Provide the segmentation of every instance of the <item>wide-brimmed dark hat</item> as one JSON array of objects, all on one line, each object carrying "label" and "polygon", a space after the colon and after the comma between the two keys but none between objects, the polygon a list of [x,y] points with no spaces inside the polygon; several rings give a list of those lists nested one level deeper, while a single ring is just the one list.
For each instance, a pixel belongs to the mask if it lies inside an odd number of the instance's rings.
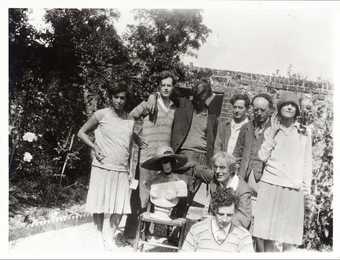
[{"label": "wide-brimmed dark hat", "polygon": [[161,164],[165,159],[169,159],[172,161],[172,165],[173,171],[183,166],[187,162],[187,158],[184,156],[175,154],[172,148],[167,146],[162,146],[158,148],[155,156],[149,159],[142,163],[141,167],[145,168],[145,169],[158,171],[162,169],[162,165]]},{"label": "wide-brimmed dark hat", "polygon": [[277,110],[279,114],[281,109],[284,105],[288,104],[291,104],[295,106],[296,108],[296,115],[297,117],[300,113],[299,102],[299,98],[297,94],[293,93],[283,93],[285,94],[280,94],[280,98],[277,104]]}]

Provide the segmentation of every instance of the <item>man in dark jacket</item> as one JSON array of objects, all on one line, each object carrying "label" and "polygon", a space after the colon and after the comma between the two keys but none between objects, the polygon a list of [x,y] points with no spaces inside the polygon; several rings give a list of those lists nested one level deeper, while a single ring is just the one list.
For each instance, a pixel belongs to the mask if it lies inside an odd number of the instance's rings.
[{"label": "man in dark jacket", "polygon": [[[209,79],[202,79],[194,89],[193,92],[193,99],[180,98],[179,102],[179,106],[175,111],[171,139],[171,146],[176,153],[185,155],[188,159],[190,161],[200,165],[209,165],[213,152],[217,129],[217,121],[220,111],[217,99],[213,93]],[[187,170],[181,175],[183,179],[187,184],[189,193],[187,198],[181,201],[174,210],[173,214],[177,217],[185,217],[188,209],[192,202],[194,197],[202,182],[202,181],[207,182],[211,177],[203,174],[195,176],[193,170]]]},{"label": "man in dark jacket", "polygon": [[240,168],[238,172],[239,176],[247,182],[252,190],[254,196],[256,196],[258,183],[262,175],[263,167],[263,162],[259,160],[257,154],[262,144],[264,136],[263,137],[264,130],[270,126],[270,116],[272,112],[273,106],[272,98],[268,94],[262,93],[255,96],[252,100],[254,119],[242,126],[238,138],[235,148],[233,153],[234,157],[241,159],[240,164]]},{"label": "man in dark jacket", "polygon": [[233,116],[231,120],[221,119],[218,125],[217,134],[215,143],[214,152],[222,151],[226,152],[230,155],[232,155],[237,141],[240,130],[242,126],[249,122],[247,115],[250,104],[249,97],[245,94],[236,94],[231,98],[230,102],[233,108]]}]

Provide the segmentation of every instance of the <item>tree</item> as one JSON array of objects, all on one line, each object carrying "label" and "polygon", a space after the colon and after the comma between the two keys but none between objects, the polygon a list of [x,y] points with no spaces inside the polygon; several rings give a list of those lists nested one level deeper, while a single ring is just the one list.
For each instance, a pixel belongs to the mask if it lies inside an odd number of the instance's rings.
[{"label": "tree", "polygon": [[[54,203],[58,184],[53,176],[60,173],[64,161],[66,157],[70,139],[85,121],[88,116],[87,103],[91,97],[96,100],[95,105],[103,106],[106,101],[105,90],[114,80],[125,77],[124,71],[130,71],[124,67],[129,66],[128,52],[115,30],[113,22],[119,15],[117,11],[100,9],[56,9],[48,10],[45,17],[46,21],[51,23],[52,31],[45,33],[39,33],[27,23],[27,10],[21,9],[10,9],[10,32],[9,36],[10,52],[10,124],[12,128],[10,149],[12,166],[10,170],[11,183],[20,185],[41,203]],[[81,173],[85,172],[90,162],[89,154],[79,142],[75,142],[74,149],[68,164],[69,175],[73,180]],[[30,143],[22,139],[25,133],[36,135],[36,141]]]},{"label": "tree", "polygon": [[131,61],[138,73],[136,76],[140,81],[140,87],[134,91],[137,99],[144,98],[148,96],[150,92],[154,90],[155,86],[154,76],[162,70],[172,70],[178,75],[180,79],[184,80],[186,74],[185,69],[180,60],[181,56],[186,54],[190,55],[194,55],[193,51],[198,50],[208,37],[210,30],[203,23],[201,11],[197,10],[178,10],[152,9],[146,10],[143,9],[139,10],[135,10],[135,19],[139,21],[139,25],[128,25],[128,32],[124,35],[127,41]]},{"label": "tree", "polygon": [[53,38],[53,43],[56,50],[55,60],[60,71],[66,74],[67,82],[71,81],[86,92],[89,98],[93,98],[100,107],[106,102],[105,88],[114,81],[128,78],[127,73],[129,64],[127,48],[123,46],[122,42],[114,27],[114,20],[119,18],[119,13],[111,9],[53,9],[47,12],[46,20],[51,23],[54,29]]}]

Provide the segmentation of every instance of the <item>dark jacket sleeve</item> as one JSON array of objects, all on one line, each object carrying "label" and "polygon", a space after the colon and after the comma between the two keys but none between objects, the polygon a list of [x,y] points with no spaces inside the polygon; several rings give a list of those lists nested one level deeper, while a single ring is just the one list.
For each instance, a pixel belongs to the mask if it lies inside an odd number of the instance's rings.
[{"label": "dark jacket sleeve", "polygon": [[214,147],[214,154],[220,151],[223,151],[224,149],[224,147],[223,147],[225,139],[224,134],[225,128],[225,124],[224,120],[220,120],[222,119],[218,120],[217,130],[215,142]]},{"label": "dark jacket sleeve", "polygon": [[232,221],[235,225],[239,225],[249,230],[252,216],[251,195],[251,191],[247,183],[240,179],[239,187],[238,188],[236,192],[237,194],[238,199],[238,203],[235,214]]},{"label": "dark jacket sleeve", "polygon": [[247,124],[241,127],[239,135],[233,152],[233,155],[236,159],[240,159],[243,155],[244,150],[245,146],[246,134],[246,130]]},{"label": "dark jacket sleeve", "polygon": [[245,179],[245,174],[246,168],[244,164],[245,162],[243,161],[247,158],[244,158],[245,154],[244,154],[246,143],[247,128],[247,124],[243,126],[242,126],[233,152],[233,156],[234,156],[239,164],[238,175],[243,179]]}]

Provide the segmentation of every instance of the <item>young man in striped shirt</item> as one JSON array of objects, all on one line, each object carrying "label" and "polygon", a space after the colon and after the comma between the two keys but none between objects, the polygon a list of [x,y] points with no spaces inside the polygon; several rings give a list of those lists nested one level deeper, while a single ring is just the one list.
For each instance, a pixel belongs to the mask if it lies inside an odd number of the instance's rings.
[{"label": "young man in striped shirt", "polygon": [[[176,107],[175,100],[173,93],[173,89],[175,84],[175,77],[173,73],[169,71],[164,71],[160,73],[158,91],[149,101],[144,101],[137,106],[130,112],[129,116],[135,120],[142,119],[142,127],[141,136],[144,142],[144,144],[140,152],[139,165],[140,165],[145,161],[155,156],[159,146],[170,146],[171,130],[174,117],[174,112]],[[149,200],[149,191],[146,186],[150,179],[155,176],[155,171],[148,170],[141,167],[139,167],[139,185],[138,190],[133,192],[132,197],[132,213],[128,216],[124,233],[124,237],[127,243],[133,244],[136,235],[137,227],[137,219],[139,214],[145,211]],[[139,191],[138,197],[135,192]],[[136,202],[139,200],[140,204]]]},{"label": "young man in striped shirt", "polygon": [[190,229],[185,239],[182,249],[183,252],[227,252],[231,253],[236,252],[245,252],[250,253],[254,252],[251,235],[250,235],[249,231],[242,227],[234,225],[231,221],[235,212],[235,205],[236,201],[232,188],[226,188],[212,194],[211,205],[212,215],[205,219],[193,225]]}]

